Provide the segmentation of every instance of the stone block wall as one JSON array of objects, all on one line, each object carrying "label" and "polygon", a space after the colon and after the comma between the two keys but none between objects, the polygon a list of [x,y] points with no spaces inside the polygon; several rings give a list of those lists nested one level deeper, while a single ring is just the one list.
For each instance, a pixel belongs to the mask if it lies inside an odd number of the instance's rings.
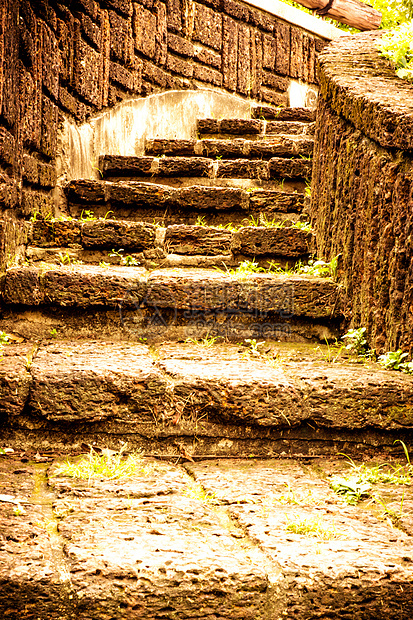
[{"label": "stone block wall", "polygon": [[320,56],[320,94],[317,114],[312,193],[312,218],[316,230],[318,255],[328,259],[340,254],[340,276],[349,327],[367,327],[371,345],[380,352],[401,348],[413,354],[413,85],[398,78],[389,63],[378,55],[377,46],[381,34],[376,32],[341,39],[329,45]]}]

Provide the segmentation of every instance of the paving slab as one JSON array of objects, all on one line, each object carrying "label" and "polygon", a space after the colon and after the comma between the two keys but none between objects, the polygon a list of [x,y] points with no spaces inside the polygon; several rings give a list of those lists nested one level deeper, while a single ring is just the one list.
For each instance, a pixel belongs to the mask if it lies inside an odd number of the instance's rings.
[{"label": "paving slab", "polygon": [[[295,618],[301,620],[320,618],[384,619],[408,620],[413,612],[413,537],[407,532],[411,528],[413,500],[411,483],[403,486],[406,511],[402,522],[390,522],[372,489],[372,496],[351,507],[328,486],[331,474],[348,474],[350,464],[344,459],[295,460],[289,459],[219,459],[176,465],[141,456],[135,472],[120,480],[102,477],[70,478],[58,472],[63,459],[40,455],[0,456],[0,474],[4,482],[0,505],[0,611],[5,618],[71,620],[81,617],[88,620],[149,618],[223,620],[230,617],[242,620]],[[389,496],[399,503],[400,485],[387,485]],[[301,522],[309,526],[300,533],[294,531]]]}]

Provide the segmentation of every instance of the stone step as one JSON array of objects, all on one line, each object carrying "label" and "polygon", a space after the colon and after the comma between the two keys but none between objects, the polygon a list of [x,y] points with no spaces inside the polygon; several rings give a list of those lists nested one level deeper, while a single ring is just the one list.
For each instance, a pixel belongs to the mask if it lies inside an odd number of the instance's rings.
[{"label": "stone step", "polygon": [[126,307],[143,303],[151,308],[170,308],[187,311],[195,310],[210,311],[219,309],[223,312],[250,313],[257,309],[262,312],[277,312],[282,315],[316,318],[328,318],[340,315],[337,285],[329,278],[292,274],[242,272],[235,274],[224,271],[201,269],[171,269],[148,271],[140,267],[111,266],[110,268],[91,265],[43,265],[39,267],[15,267],[7,271],[4,280],[3,301],[8,304],[35,306],[46,304],[80,307],[97,306],[116,307],[122,302]]},{"label": "stone step", "polygon": [[213,140],[219,137],[222,139],[232,140],[236,136],[246,139],[250,142],[265,141],[272,134],[279,134],[291,139],[292,136],[300,134],[310,136],[314,135],[315,121],[315,113],[306,109],[299,108],[270,113],[268,113],[268,120],[260,119],[216,119],[210,118],[198,119],[197,124],[197,133],[200,138],[209,138]]},{"label": "stone step", "polygon": [[293,179],[306,179],[311,178],[312,162],[304,158],[291,158],[273,157],[267,161],[259,159],[211,160],[204,157],[174,157],[124,156],[107,155],[99,157],[99,169],[103,179],[130,178],[148,178],[156,183],[165,178],[207,178],[215,180],[233,178],[238,179],[279,180],[284,178]]},{"label": "stone step", "polygon": [[205,257],[183,255],[169,254],[164,267],[175,263],[175,268],[162,268],[149,271],[141,266],[84,265],[74,264],[57,265],[42,263],[8,270],[5,276],[2,311],[2,330],[39,340],[64,333],[65,337],[106,338],[153,341],[184,340],[189,337],[202,338],[209,334],[224,337],[228,340],[239,342],[240,338],[250,338],[305,342],[337,337],[341,317],[339,289],[331,279],[295,274],[257,271],[256,261],[245,262],[236,268],[228,269],[232,259],[229,255]]},{"label": "stone step", "polygon": [[[27,235],[28,246],[26,257],[35,260],[46,260],[53,256],[53,262],[70,263],[74,259],[97,263],[108,258],[110,263],[125,262],[125,253],[138,254],[137,259],[154,258],[158,249],[158,257],[165,257],[169,254],[177,254],[205,256],[240,255],[247,256],[251,258],[264,257],[275,259],[279,257],[292,258],[301,258],[311,253],[314,239],[313,233],[298,227],[248,226],[228,229],[203,225],[172,225],[165,228],[145,223],[103,219],[89,220],[85,221],[72,219],[68,220],[38,220],[29,224]],[[108,255],[107,250],[120,250],[117,256]]]},{"label": "stone step", "polygon": [[268,106],[253,106],[251,109],[251,115],[252,119],[258,119],[299,122],[310,123],[314,122],[316,117],[316,110],[307,108],[295,107],[297,108],[276,108]]},{"label": "stone step", "polygon": [[386,371],[373,362],[357,363],[344,357],[328,363],[329,350],[311,345],[292,345],[273,343],[248,346],[215,343],[212,339],[178,344],[166,343],[151,347],[139,343],[104,341],[51,341],[35,346],[33,342],[6,346],[0,370],[2,396],[0,406],[2,417],[8,416],[8,433],[30,431],[37,449],[48,438],[63,433],[60,439],[68,448],[103,440],[108,447],[116,446],[120,435],[130,446],[163,456],[177,457],[177,443],[182,441],[193,457],[250,455],[265,457],[281,454],[333,454],[344,449],[351,455],[365,446],[373,449],[380,445],[391,448],[395,436],[402,438],[412,432],[411,402],[413,397],[413,378],[402,373]]},{"label": "stone step", "polygon": [[[388,508],[397,510],[402,502],[404,512],[398,527],[385,516],[383,507],[369,499],[350,506],[328,486],[332,475],[349,475],[349,467],[343,458],[219,459],[191,462],[184,458],[185,448],[176,446],[178,455],[172,464],[148,457],[135,460],[135,471],[125,478],[72,478],[58,471],[62,455],[47,451],[40,454],[28,453],[1,457],[0,466],[5,497],[0,504],[2,523],[2,553],[4,558],[0,570],[0,615],[5,618],[40,618],[46,620],[97,619],[132,620],[139,618],[235,618],[245,620],[268,618],[372,618],[406,620],[413,616],[412,519],[413,503],[411,497],[401,499],[408,486],[376,484],[372,493],[385,496]],[[358,464],[367,457],[367,449],[361,443]],[[118,456],[121,443],[117,440],[112,461]],[[402,462],[401,458],[390,462],[397,468]]]},{"label": "stone step", "polygon": [[296,157],[300,155],[307,157],[311,155],[313,150],[313,140],[308,137],[282,137],[256,141],[242,139],[226,140],[213,139],[195,140],[159,139],[147,140],[145,144],[145,154],[153,156],[167,156],[204,157],[212,159],[270,159],[274,157]]},{"label": "stone step", "polygon": [[141,220],[149,223],[158,222],[164,225],[177,223],[194,224],[200,215],[204,216],[209,224],[239,224],[251,215],[258,219],[260,213],[265,213],[268,219],[288,220],[295,221],[303,210],[305,202],[304,194],[299,192],[290,192],[252,187],[246,189],[231,187],[210,187],[203,185],[196,185],[176,188],[156,183],[125,181],[118,182],[83,180],[77,180],[69,182],[65,189],[68,202],[68,211],[72,217],[87,217],[92,210],[95,217],[107,217],[110,212],[118,217],[128,220]]}]

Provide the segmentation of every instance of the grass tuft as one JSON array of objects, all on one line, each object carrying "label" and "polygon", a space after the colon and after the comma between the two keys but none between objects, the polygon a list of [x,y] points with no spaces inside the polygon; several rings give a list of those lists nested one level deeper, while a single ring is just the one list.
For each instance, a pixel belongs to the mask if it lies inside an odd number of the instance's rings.
[{"label": "grass tuft", "polygon": [[124,444],[118,453],[110,450],[105,450],[100,453],[91,448],[89,454],[83,456],[74,462],[66,461],[53,472],[52,477],[69,477],[90,480],[94,478],[116,479],[129,478],[137,474],[146,474],[150,472],[151,467],[144,464],[142,452],[132,453],[125,456],[126,444]]}]

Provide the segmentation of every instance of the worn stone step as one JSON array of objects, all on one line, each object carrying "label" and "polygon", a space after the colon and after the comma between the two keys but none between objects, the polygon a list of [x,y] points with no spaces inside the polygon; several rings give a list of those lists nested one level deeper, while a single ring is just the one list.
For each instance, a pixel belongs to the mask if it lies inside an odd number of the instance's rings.
[{"label": "worn stone step", "polygon": [[[290,267],[293,259],[303,259],[313,253],[314,237],[313,232],[294,227],[243,226],[239,228],[227,228],[202,225],[171,225],[166,228],[156,227],[149,229],[150,234],[144,236],[131,234],[122,237],[119,233],[125,231],[131,232],[135,226],[128,226],[129,222],[114,222],[107,220],[96,221],[96,226],[91,226],[92,222],[80,222],[72,219],[64,229],[68,236],[62,234],[63,227],[59,226],[53,231],[53,221],[33,223],[28,235],[28,245],[26,249],[26,259],[33,264],[43,262],[64,265],[74,265],[82,263],[101,265],[139,265],[147,268],[185,266],[202,267],[213,266],[222,267],[223,262],[227,267],[237,267],[245,259],[257,260],[261,266],[268,267],[270,260],[284,266],[289,261]],[[144,224],[133,223],[139,231],[145,228]],[[193,261],[186,261],[179,256],[193,256]],[[57,220],[59,225],[68,223]],[[216,260],[207,260],[215,255]],[[83,235],[83,226],[87,232]]]},{"label": "worn stone step", "polygon": [[140,267],[102,267],[91,265],[71,265],[61,266],[45,264],[39,267],[17,267],[8,270],[5,275],[3,301],[8,304],[35,306],[46,304],[79,307],[97,306],[116,307],[121,303],[127,307],[142,303],[148,307],[189,311],[197,310],[241,314],[254,312],[257,308],[261,312],[276,312],[281,315],[314,318],[329,318],[340,315],[339,302],[339,288],[331,279],[304,275],[251,272],[234,274],[224,271],[201,269],[168,269],[149,272]]},{"label": "worn stone step", "polygon": [[[241,158],[260,159],[269,159],[275,156],[282,157],[311,156],[313,149],[313,140],[308,137],[284,137],[274,138],[257,141],[240,139],[228,140],[209,139],[199,140],[173,140],[159,139],[147,140],[145,144],[145,154],[156,156],[190,156],[207,157],[213,159],[237,159]],[[277,129],[274,125],[271,130],[276,133]],[[282,130],[286,127],[277,127]]]},{"label": "worn stone step", "polygon": [[278,217],[281,221],[289,218],[293,219],[302,212],[305,202],[304,193],[251,187],[247,189],[231,187],[210,187],[203,185],[176,188],[157,183],[137,182],[120,182],[81,180],[69,182],[65,189],[67,197],[69,214],[74,217],[86,216],[91,210],[94,216],[104,218],[111,212],[118,217],[128,220],[141,220],[152,224],[155,221],[166,225],[176,223],[194,224],[201,213],[205,216],[210,224],[240,223],[250,214],[256,216],[262,211],[270,219]]},{"label": "worn stone step", "polygon": [[307,122],[307,123],[314,122],[316,117],[316,110],[301,107],[291,108],[276,108],[268,106],[253,106],[251,109],[251,115],[252,119],[260,119],[284,121]]},{"label": "worn stone step", "polygon": [[[283,617],[304,620],[311,618],[372,618],[406,620],[413,616],[412,521],[413,504],[409,486],[376,484],[373,491],[386,497],[387,506],[396,510],[403,503],[403,515],[399,528],[392,524],[379,504],[366,499],[356,506],[348,506],[328,485],[332,475],[349,475],[349,466],[338,458],[219,459],[188,462],[183,446],[174,464],[143,456],[130,476],[118,479],[98,478],[84,479],[69,477],[58,471],[62,456],[52,451],[36,455],[47,462],[35,462],[35,452],[1,457],[0,466],[5,498],[0,504],[3,537],[0,576],[0,612],[3,618],[84,619],[134,620],[139,618],[237,618],[245,620]],[[358,465],[368,456],[365,446],[360,446]],[[401,458],[390,461],[396,468],[402,463]],[[114,458],[119,454],[120,443],[116,442]],[[72,453],[71,463],[81,450]]]},{"label": "worn stone step", "polygon": [[159,183],[162,178],[176,178],[189,177],[216,179],[226,178],[267,180],[287,178],[309,178],[311,174],[312,162],[302,158],[289,158],[273,157],[267,161],[259,159],[211,160],[204,157],[176,157],[122,156],[106,155],[99,158],[99,168],[103,178],[107,179],[144,177]]},{"label": "worn stone step", "polygon": [[344,357],[332,363],[327,361],[328,349],[307,345],[284,345],[279,343],[256,347],[215,343],[211,342],[166,343],[150,347],[144,344],[107,341],[50,341],[37,347],[31,343],[5,346],[4,359],[0,364],[1,392],[0,410],[10,432],[30,431],[36,449],[49,437],[64,433],[60,440],[68,446],[89,443],[91,435],[98,443],[104,436],[106,445],[113,446],[120,439],[150,452],[173,457],[181,440],[193,456],[234,456],[238,455],[273,456],[282,452],[290,454],[334,454],[345,447],[351,455],[363,445],[392,447],[395,433],[404,438],[412,429],[411,401],[413,397],[413,378],[402,373],[386,371],[373,362],[358,364]]}]

